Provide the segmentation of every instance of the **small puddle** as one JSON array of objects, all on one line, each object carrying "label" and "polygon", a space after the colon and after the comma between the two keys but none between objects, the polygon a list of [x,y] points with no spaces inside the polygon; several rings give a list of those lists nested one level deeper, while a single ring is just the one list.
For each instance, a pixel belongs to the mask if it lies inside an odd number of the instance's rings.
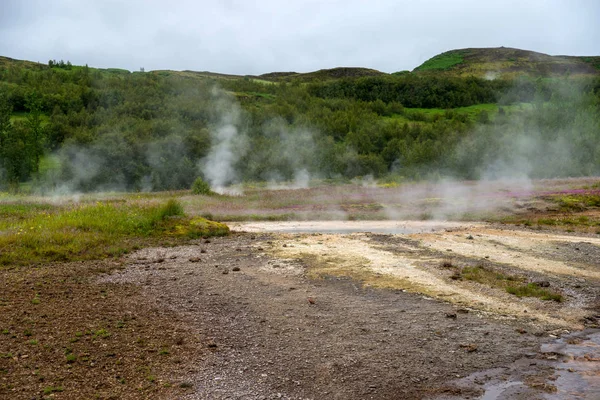
[{"label": "small puddle", "polygon": [[[477,400],[543,399],[550,400],[579,399],[600,399],[600,330],[594,329],[584,331],[565,336],[542,346],[536,358],[523,358],[505,367],[476,372],[464,378],[451,382],[449,384],[466,391],[477,389],[485,391]],[[437,400],[456,400],[464,398],[451,395],[443,395],[433,398]],[[528,385],[528,381],[538,383]],[[552,371],[549,376],[548,370]]]},{"label": "small puddle", "polygon": [[391,234],[409,234],[431,232],[449,229],[478,226],[478,224],[470,224],[458,222],[436,221],[283,221],[281,222],[262,222],[232,223],[228,224],[231,229],[240,231],[253,232],[261,232],[310,234],[312,233],[335,234],[368,233]]},{"label": "small puddle", "polygon": [[561,355],[563,359],[557,362],[555,366],[557,378],[554,384],[558,390],[554,393],[548,394],[544,397],[549,400],[570,399],[600,399],[600,332],[597,331],[584,337],[572,336],[561,338],[554,343],[543,345],[541,351],[544,353],[555,353]]},{"label": "small puddle", "polygon": [[485,392],[481,398],[480,396],[480,400],[499,400],[502,396],[506,396],[509,389],[514,387],[523,385],[523,382],[517,381],[510,381],[506,382],[502,382],[485,387]]}]

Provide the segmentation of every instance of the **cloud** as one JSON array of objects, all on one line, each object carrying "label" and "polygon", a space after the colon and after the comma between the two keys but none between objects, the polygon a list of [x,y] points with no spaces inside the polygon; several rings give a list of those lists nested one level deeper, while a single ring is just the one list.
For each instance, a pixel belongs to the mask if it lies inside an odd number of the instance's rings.
[{"label": "cloud", "polygon": [[360,0],[310,0],[283,2],[268,0],[251,2],[235,0],[221,1],[217,0],[191,1],[132,0],[125,2],[110,0],[81,1],[71,0],[56,0],[50,3],[43,0],[3,0],[0,8],[0,55],[43,62],[53,58],[99,67],[119,67],[133,70],[144,69],[209,70],[227,73],[250,74],[292,70],[301,72],[340,66],[363,66],[390,72],[413,68],[437,53],[455,48],[508,46],[554,54],[600,55],[600,25],[596,22],[600,11],[600,3],[594,0],[536,0],[526,1],[432,0],[419,2],[386,0],[367,2]]}]

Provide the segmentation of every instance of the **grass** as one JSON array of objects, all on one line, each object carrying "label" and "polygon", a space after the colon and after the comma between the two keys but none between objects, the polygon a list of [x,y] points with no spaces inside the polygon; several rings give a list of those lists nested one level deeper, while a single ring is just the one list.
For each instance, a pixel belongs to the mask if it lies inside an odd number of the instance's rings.
[{"label": "grass", "polygon": [[447,70],[456,65],[463,63],[464,59],[462,53],[455,51],[450,51],[438,55],[428,60],[424,63],[415,69],[415,71]]},{"label": "grass", "polygon": [[111,336],[111,333],[109,332],[105,329],[100,329],[94,332],[94,336],[102,338],[107,338]]},{"label": "grass", "polygon": [[229,232],[225,225],[200,218],[185,217],[182,205],[174,199],[170,199],[161,205],[155,202],[111,201],[100,201],[59,206],[48,206],[39,204],[17,203],[7,203],[0,205],[0,215],[7,217],[0,222],[0,265],[8,266],[27,265],[48,262],[99,259],[121,255],[141,245],[140,240],[190,238],[206,236],[225,235]]},{"label": "grass", "polygon": [[590,193],[588,194],[573,194],[553,196],[550,197],[550,200],[558,204],[562,211],[581,211],[585,210],[589,208],[600,208],[600,194]]},{"label": "grass", "polygon": [[49,395],[58,392],[63,392],[63,387],[59,386],[51,386],[50,387],[46,387],[43,391],[45,395]]},{"label": "grass", "polygon": [[[25,112],[13,112],[10,117],[10,121],[13,123],[17,122],[27,122],[27,120],[29,113]],[[41,117],[41,124],[43,127],[48,125],[50,122],[50,117],[46,115],[42,114]]]},{"label": "grass", "polygon": [[542,300],[550,300],[558,302],[563,302],[563,296],[540,287],[534,283],[529,283],[517,286],[508,286],[506,289],[507,292],[512,294],[518,297],[536,297]]},{"label": "grass", "polygon": [[494,287],[501,287],[505,286],[508,282],[515,281],[519,278],[491,270],[482,266],[475,266],[473,267],[466,267],[462,268],[460,274],[463,279],[479,283],[488,285]]},{"label": "grass", "polygon": [[462,279],[472,281],[492,287],[501,288],[518,297],[535,297],[544,300],[550,300],[558,302],[563,302],[563,295],[545,289],[534,283],[522,283],[522,278],[498,272],[481,265],[471,267],[465,267],[456,270],[453,279]]},{"label": "grass", "polygon": [[501,107],[505,113],[512,115],[532,107],[531,103],[521,103],[509,105],[500,105],[493,103],[487,103],[485,104],[480,104],[464,107],[459,107],[451,109],[433,108],[405,108],[403,113],[387,117],[383,117],[384,120],[425,126],[433,123],[441,119],[457,119],[464,122],[469,121],[474,122],[478,122],[482,112],[486,112],[490,119],[494,120]]}]

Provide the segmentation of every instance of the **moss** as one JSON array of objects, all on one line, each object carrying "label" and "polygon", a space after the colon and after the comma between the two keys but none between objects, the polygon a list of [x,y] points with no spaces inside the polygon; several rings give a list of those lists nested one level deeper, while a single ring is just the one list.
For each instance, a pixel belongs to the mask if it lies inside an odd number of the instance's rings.
[{"label": "moss", "polygon": [[223,236],[228,235],[230,231],[228,226],[222,223],[208,220],[201,217],[196,217],[191,219],[182,221],[174,227],[172,234],[176,236],[183,236],[191,238],[197,238],[207,236]]}]

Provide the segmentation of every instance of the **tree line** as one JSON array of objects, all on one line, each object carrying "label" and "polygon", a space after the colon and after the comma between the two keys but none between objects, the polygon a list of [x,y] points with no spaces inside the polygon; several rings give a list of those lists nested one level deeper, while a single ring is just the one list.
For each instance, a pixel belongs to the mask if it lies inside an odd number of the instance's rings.
[{"label": "tree line", "polygon": [[[66,182],[72,190],[94,190],[112,188],[123,190],[159,190],[189,188],[196,177],[203,175],[202,162],[216,142],[214,133],[226,114],[239,107],[240,111],[235,123],[247,149],[236,154],[233,167],[241,180],[293,179],[299,169],[323,178],[373,175],[379,177],[418,178],[450,175],[460,178],[477,178],[500,171],[500,165],[514,165],[523,145],[529,143],[537,161],[527,167],[532,177],[564,176],[599,173],[597,165],[600,154],[600,84],[596,81],[501,80],[489,81],[474,78],[422,77],[409,74],[343,79],[306,83],[296,81],[275,83],[249,78],[211,78],[189,73],[163,72],[130,73],[122,70],[102,70],[52,61],[47,66],[13,63],[0,70],[0,185],[16,188],[23,182],[34,182],[35,186],[54,188]],[[501,105],[500,112],[491,114],[483,109],[475,116],[455,108],[491,103]],[[227,106],[216,106],[215,89],[228,99]],[[557,165],[564,157],[561,147],[568,147],[569,165]],[[554,155],[553,160],[542,162],[544,152]]]}]

